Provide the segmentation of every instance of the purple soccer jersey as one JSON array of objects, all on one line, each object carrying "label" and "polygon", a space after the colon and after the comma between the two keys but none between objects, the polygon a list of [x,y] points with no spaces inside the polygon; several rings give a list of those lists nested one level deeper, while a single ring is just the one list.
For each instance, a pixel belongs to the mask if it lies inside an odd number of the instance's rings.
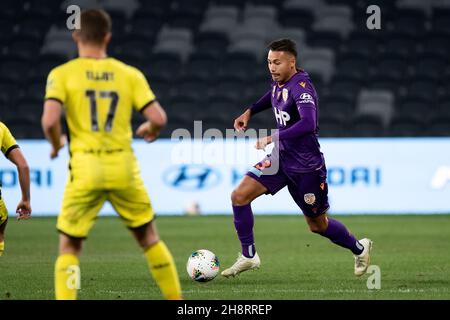
[{"label": "purple soccer jersey", "polygon": [[[272,90],[268,92],[256,103],[251,108],[252,115],[266,109],[272,107],[277,125],[278,131],[274,136],[274,140],[279,153],[280,165],[286,172],[309,172],[317,170],[324,165],[324,157],[320,150],[320,145],[318,141],[318,128],[317,124],[318,108],[318,99],[317,94],[312,84],[308,74],[303,70],[299,70],[292,78],[280,87],[277,82],[272,82]],[[279,143],[275,142],[278,138]]]},{"label": "purple soccer jersey", "polygon": [[275,82],[272,85],[272,96],[271,101],[278,129],[280,164],[286,172],[309,172],[319,169],[324,163],[324,159],[320,149],[318,138],[317,116],[318,110],[318,100],[316,92],[307,73],[303,71],[298,71],[290,80],[281,87]]},{"label": "purple soccer jersey", "polygon": [[[268,192],[273,195],[283,188],[287,186],[292,197],[306,216],[314,216],[324,213],[329,207],[327,194],[328,190],[326,180],[327,172],[323,155],[320,150],[318,139],[317,117],[318,111],[318,100],[316,92],[307,73],[300,69],[291,79],[280,87],[277,82],[272,82],[272,90],[268,92],[257,102],[251,108],[252,115],[272,107],[279,130],[273,135],[275,144],[274,151],[250,170],[247,175],[255,179],[267,188]],[[279,162],[278,170],[274,173],[270,169],[275,161]]]}]

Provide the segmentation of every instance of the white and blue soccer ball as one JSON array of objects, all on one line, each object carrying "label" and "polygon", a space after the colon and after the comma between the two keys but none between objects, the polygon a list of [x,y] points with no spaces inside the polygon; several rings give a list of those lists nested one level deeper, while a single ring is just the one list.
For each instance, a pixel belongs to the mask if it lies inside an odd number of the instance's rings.
[{"label": "white and blue soccer ball", "polygon": [[200,282],[206,282],[214,279],[217,275],[219,273],[220,265],[218,258],[214,253],[208,250],[204,249],[200,249],[195,251],[190,255],[186,265],[188,275],[192,280]]}]

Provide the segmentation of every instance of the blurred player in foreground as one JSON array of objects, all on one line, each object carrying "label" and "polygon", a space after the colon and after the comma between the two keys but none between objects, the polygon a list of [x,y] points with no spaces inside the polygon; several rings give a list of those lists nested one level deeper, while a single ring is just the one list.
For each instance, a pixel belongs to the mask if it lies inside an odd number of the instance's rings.
[{"label": "blurred player in foreground", "polygon": [[137,130],[137,134],[149,142],[155,141],[167,121],[165,112],[156,99],[144,76],[140,71],[113,58],[107,56],[107,46],[111,38],[111,21],[109,15],[101,10],[89,10],[81,12],[81,29],[73,31],[73,37],[78,47],[79,57],[53,69],[48,76],[42,125],[46,137],[52,145],[50,157],[55,158],[65,142],[61,132],[60,119],[63,109],[67,120],[70,146],[69,174],[61,210],[57,223],[59,234],[59,254],[55,266],[55,291],[56,299],[76,299],[79,281],[70,281],[79,275],[79,257],[81,253],[83,241],[87,236],[104,202],[109,201],[142,248],[151,273],[166,299],[181,299],[181,289],[175,264],[172,256],[165,244],[159,238],[154,219],[154,214],[147,192],[140,174],[140,170],[131,146],[132,139],[131,122],[133,108],[140,112],[146,120]]},{"label": "blurred player in foreground", "polygon": [[[237,131],[245,130],[251,117],[265,109],[273,109],[278,129],[274,135],[261,138],[256,143],[256,149],[264,149],[269,143],[276,143],[273,152],[251,169],[231,195],[234,215],[234,223],[243,249],[234,265],[222,272],[225,277],[235,276],[244,271],[260,267],[260,259],[256,251],[253,233],[254,220],[250,202],[264,194],[275,194],[286,186],[293,199],[302,211],[311,231],[329,239],[334,243],[350,250],[354,255],[355,260],[354,271],[355,275],[360,276],[366,272],[369,264],[372,241],[365,238],[359,241],[337,220],[327,217],[326,213],[329,208],[328,199],[327,172],[324,159],[318,140],[318,99],[317,94],[308,74],[303,70],[296,68],[297,52],[295,43],[287,38],[270,43],[268,55],[268,67],[272,77],[271,90],[235,120],[234,127]],[[276,161],[280,166],[275,173],[271,172],[271,167]]]},{"label": "blurred player in foreground", "polygon": [[[1,150],[5,157],[15,164],[18,170],[19,182],[22,194],[22,198],[18,204],[16,210],[19,220],[24,220],[29,218],[31,214],[30,197],[30,177],[28,164],[13,136],[4,123],[0,122],[0,138]],[[2,256],[5,249],[5,231],[8,219],[8,213],[2,195],[0,188],[0,256]]]}]

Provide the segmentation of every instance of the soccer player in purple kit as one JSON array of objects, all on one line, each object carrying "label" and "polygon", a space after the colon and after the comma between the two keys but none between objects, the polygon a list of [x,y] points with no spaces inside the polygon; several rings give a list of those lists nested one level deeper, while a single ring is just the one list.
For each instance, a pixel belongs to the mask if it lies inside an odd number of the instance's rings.
[{"label": "soccer player in purple kit", "polygon": [[[275,145],[271,154],[253,167],[246,175],[231,195],[235,226],[242,248],[242,253],[231,267],[220,273],[226,277],[232,277],[248,270],[259,268],[260,259],[256,250],[253,233],[254,220],[250,202],[264,194],[275,194],[287,185],[290,194],[303,213],[311,231],[329,239],[334,243],[351,251],[355,259],[354,273],[357,277],[363,275],[369,266],[372,241],[366,238],[358,241],[342,223],[327,216],[326,213],[329,208],[328,200],[327,173],[325,162],[318,140],[318,99],[317,94],[308,74],[303,70],[296,68],[297,52],[295,43],[287,38],[272,42],[268,47],[268,67],[272,77],[271,89],[261,98],[235,120],[234,127],[237,131],[246,130],[250,118],[262,111],[273,107],[278,129],[273,135],[257,139],[256,149],[263,149],[273,141]],[[279,170],[270,170],[277,161]]]}]

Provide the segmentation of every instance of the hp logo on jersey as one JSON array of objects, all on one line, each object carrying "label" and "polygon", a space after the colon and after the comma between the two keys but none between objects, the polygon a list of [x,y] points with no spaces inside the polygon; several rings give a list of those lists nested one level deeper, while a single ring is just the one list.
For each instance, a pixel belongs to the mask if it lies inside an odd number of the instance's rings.
[{"label": "hp logo on jersey", "polygon": [[280,125],[285,126],[286,126],[286,123],[290,120],[290,116],[287,112],[280,110],[275,107],[273,107],[276,120]]}]

